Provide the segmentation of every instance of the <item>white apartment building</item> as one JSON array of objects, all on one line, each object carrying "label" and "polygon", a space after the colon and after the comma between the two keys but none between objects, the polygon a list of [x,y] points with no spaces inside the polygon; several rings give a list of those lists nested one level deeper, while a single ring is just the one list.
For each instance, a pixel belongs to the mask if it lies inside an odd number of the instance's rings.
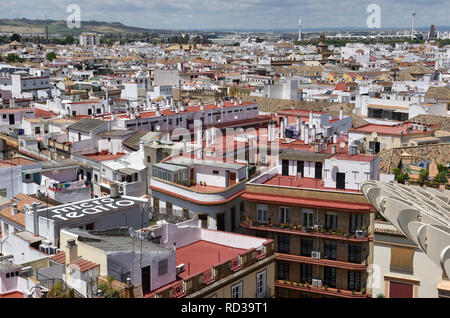
[{"label": "white apartment building", "polygon": [[100,35],[95,33],[81,33],[79,37],[79,42],[80,46],[99,46],[100,44]]}]

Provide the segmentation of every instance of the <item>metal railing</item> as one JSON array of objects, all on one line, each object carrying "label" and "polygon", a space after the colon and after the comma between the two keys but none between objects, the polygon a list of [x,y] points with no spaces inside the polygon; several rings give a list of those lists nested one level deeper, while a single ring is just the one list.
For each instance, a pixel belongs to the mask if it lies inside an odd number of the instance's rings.
[{"label": "metal railing", "polygon": [[192,276],[166,288],[154,295],[157,298],[178,298],[187,296],[199,291],[207,285],[228,277],[234,273],[248,267],[265,258],[274,254],[274,241],[270,241],[264,245],[249,251],[232,259],[212,267],[208,270],[197,275]]},{"label": "metal railing", "polygon": [[57,278],[51,278],[53,279],[48,279],[40,281],[40,285],[43,289],[42,288],[42,293],[44,293],[48,295],[55,285],[60,284],[58,283],[62,284],[62,291],[69,291],[73,292],[73,298],[87,298],[84,296],[75,289],[68,285],[64,280]]}]

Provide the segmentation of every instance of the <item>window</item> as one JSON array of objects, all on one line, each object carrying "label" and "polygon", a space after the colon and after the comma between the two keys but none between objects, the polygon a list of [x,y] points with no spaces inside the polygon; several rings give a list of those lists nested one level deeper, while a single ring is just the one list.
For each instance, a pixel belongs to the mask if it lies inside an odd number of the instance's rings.
[{"label": "window", "polygon": [[172,213],[173,208],[173,204],[168,202],[166,204],[166,209],[167,213]]},{"label": "window", "polygon": [[300,269],[300,281],[303,283],[307,283],[312,284],[312,264],[301,264]]},{"label": "window", "polygon": [[243,284],[242,282],[238,284],[233,286],[232,289],[232,298],[242,298],[242,288]]},{"label": "window", "polygon": [[335,241],[325,241],[324,244],[324,257],[325,259],[336,260],[336,256],[337,244]]},{"label": "window", "polygon": [[278,252],[281,253],[285,253],[289,254],[290,252],[290,240],[289,235],[280,235],[282,234],[278,235]]},{"label": "window", "polygon": [[303,216],[303,227],[305,227],[309,228],[314,226],[314,211],[312,210],[308,210],[304,209],[302,210]]},{"label": "window", "polygon": [[351,271],[349,271],[348,274],[348,290],[352,290],[359,291],[361,290],[361,272]]},{"label": "window", "polygon": [[159,261],[158,266],[158,274],[159,276],[166,275],[168,272],[168,259],[164,259],[166,260]]},{"label": "window", "polygon": [[277,278],[280,280],[288,280],[289,278],[289,262],[285,261],[277,261]]},{"label": "window", "polygon": [[6,198],[7,196],[7,189],[5,188],[1,189],[0,190],[0,197]]},{"label": "window", "polygon": [[361,257],[361,245],[349,244],[348,251],[348,261],[351,263],[356,263],[360,264],[362,260]]},{"label": "window", "polygon": [[262,298],[266,297],[266,283],[267,271],[265,270],[262,272],[257,274],[257,298]]},{"label": "window", "polygon": [[350,220],[349,228],[350,232],[355,232],[361,228],[362,226],[362,215],[358,215],[352,214],[349,216]]},{"label": "window", "polygon": [[313,239],[309,238],[302,238],[301,241],[301,256],[310,257],[313,249]]},{"label": "window", "polygon": [[326,217],[325,228],[327,230],[336,230],[337,226],[337,215],[335,214],[330,213],[326,213]]},{"label": "window", "polygon": [[326,267],[324,267],[324,285],[328,285],[327,286],[332,288],[336,288],[336,268]]},{"label": "window", "polygon": [[391,246],[391,256],[390,267],[391,271],[398,271],[402,272],[413,273],[414,248],[397,247]]},{"label": "window", "polygon": [[280,207],[280,224],[285,224],[290,223],[290,208],[284,207]]},{"label": "window", "polygon": [[268,221],[268,209],[267,205],[257,205],[257,221],[263,223],[267,223]]},{"label": "window", "polygon": [[214,175],[219,175],[220,174],[219,171],[215,170],[213,172]]}]

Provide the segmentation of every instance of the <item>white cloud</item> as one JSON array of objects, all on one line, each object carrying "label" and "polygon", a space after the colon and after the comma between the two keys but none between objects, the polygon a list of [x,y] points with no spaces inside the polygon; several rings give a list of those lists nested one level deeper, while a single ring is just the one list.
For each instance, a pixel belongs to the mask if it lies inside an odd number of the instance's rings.
[{"label": "white cloud", "polygon": [[[63,19],[67,18],[66,8],[70,3],[78,4],[82,10],[82,20],[94,19],[98,21],[118,21],[128,25],[155,29],[162,28],[181,29],[186,28],[228,28],[235,27],[239,28],[260,29],[295,28],[299,17],[303,20],[304,28],[337,27],[356,27],[365,28],[368,15],[366,11],[367,6],[372,3],[380,5],[381,9],[382,27],[409,27],[411,23],[412,2],[408,0],[318,0],[175,0],[33,0],[30,7],[30,0],[1,0],[0,10],[2,18],[19,18],[23,17],[41,19],[47,14],[50,19]],[[450,14],[450,8],[447,0],[417,0],[417,25],[422,26],[450,24],[447,18]]]}]

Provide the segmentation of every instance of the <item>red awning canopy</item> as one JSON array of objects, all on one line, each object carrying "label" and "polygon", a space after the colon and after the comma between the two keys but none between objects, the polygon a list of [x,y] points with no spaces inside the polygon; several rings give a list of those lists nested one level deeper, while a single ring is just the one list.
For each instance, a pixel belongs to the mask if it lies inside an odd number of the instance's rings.
[{"label": "red awning canopy", "polygon": [[283,204],[295,206],[317,207],[322,208],[328,208],[336,210],[368,212],[374,211],[373,206],[369,203],[359,203],[340,201],[295,197],[257,193],[246,192],[246,193],[242,195],[242,198],[249,201],[260,202],[275,204]]}]

